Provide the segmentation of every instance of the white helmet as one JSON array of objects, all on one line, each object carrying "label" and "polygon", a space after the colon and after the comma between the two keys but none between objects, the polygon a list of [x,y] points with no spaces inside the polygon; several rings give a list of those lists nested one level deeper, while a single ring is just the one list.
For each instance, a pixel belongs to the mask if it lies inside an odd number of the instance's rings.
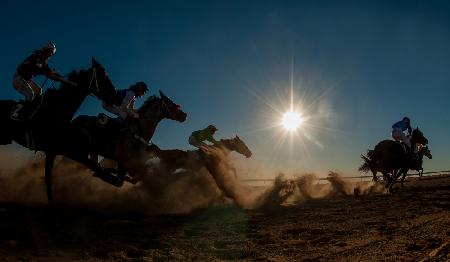
[{"label": "white helmet", "polygon": [[50,50],[52,51],[52,54],[55,54],[56,50],[56,45],[52,42],[50,42],[46,44],[42,49],[43,51]]}]

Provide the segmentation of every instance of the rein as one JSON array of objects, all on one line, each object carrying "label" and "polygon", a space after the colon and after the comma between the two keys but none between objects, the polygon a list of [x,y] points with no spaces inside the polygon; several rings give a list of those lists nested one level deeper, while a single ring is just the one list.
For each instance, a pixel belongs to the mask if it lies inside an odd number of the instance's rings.
[{"label": "rein", "polygon": [[92,85],[93,80],[95,80],[95,89],[99,95],[100,93],[99,86],[98,84],[97,75],[95,67],[92,67],[92,75],[88,86],[88,90],[90,90]]}]

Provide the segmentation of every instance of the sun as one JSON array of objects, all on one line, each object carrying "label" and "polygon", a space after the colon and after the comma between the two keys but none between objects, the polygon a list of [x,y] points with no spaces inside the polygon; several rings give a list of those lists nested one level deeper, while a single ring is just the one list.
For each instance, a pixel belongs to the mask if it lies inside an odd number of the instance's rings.
[{"label": "sun", "polygon": [[296,131],[299,127],[300,128],[303,123],[304,120],[301,114],[297,112],[293,111],[288,111],[283,114],[282,120],[282,124],[285,129],[286,130],[290,132]]}]

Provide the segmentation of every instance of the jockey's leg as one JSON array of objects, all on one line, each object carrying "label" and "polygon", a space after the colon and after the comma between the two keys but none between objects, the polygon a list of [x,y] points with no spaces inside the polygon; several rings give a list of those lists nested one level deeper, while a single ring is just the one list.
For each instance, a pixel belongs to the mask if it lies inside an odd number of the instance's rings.
[{"label": "jockey's leg", "polygon": [[189,138],[189,144],[200,149],[207,150],[208,146],[206,143],[199,141],[195,138],[196,137],[191,136]]},{"label": "jockey's leg", "polygon": [[25,96],[25,100],[28,101],[32,101],[33,97],[33,90],[29,83],[29,82],[24,79],[19,75],[16,73],[13,78],[13,82],[12,83],[14,88],[20,93]]},{"label": "jockey's leg", "polygon": [[34,97],[39,96],[41,94],[42,90],[42,88],[32,80],[29,80],[28,83],[30,86],[34,94],[33,98]]},{"label": "jockey's leg", "polygon": [[115,105],[107,105],[107,104],[103,102],[102,105],[103,108],[107,111],[117,116],[123,120],[127,117],[127,114],[117,106]]},{"label": "jockey's leg", "polygon": [[191,135],[188,140],[189,144],[195,147],[198,147],[198,143],[197,139],[193,136]]},{"label": "jockey's leg", "polygon": [[401,141],[404,143],[411,149],[411,143],[410,141],[403,132],[401,132],[400,137],[401,137]]}]

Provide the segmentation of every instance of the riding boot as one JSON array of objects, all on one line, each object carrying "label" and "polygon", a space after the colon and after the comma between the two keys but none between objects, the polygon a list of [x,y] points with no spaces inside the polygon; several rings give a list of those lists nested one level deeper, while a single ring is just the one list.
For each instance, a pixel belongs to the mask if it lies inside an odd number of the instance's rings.
[{"label": "riding boot", "polygon": [[124,181],[124,179],[120,177],[112,175],[112,174],[104,172],[96,172],[92,175],[95,177],[99,178],[105,182],[106,182],[117,187],[121,187],[123,185]]},{"label": "riding boot", "polygon": [[27,147],[31,150],[35,150],[35,146],[34,141],[32,130],[28,130],[27,132],[26,130],[25,136]]}]

